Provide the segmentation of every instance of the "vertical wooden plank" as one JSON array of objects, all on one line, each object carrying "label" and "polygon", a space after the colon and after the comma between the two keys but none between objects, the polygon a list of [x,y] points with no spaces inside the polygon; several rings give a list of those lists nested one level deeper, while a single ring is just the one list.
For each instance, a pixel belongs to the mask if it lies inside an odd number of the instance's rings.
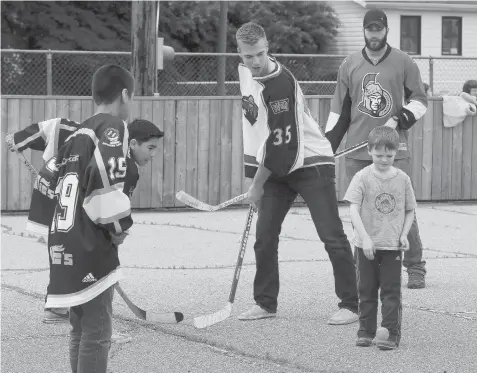
[{"label": "vertical wooden plank", "polygon": [[463,123],[462,123],[452,128],[452,145],[451,178],[451,183],[450,198],[455,200],[457,199],[461,199],[462,195],[462,153],[463,141],[462,137],[463,131]]},{"label": "vertical wooden plank", "polygon": [[471,198],[472,182],[472,148],[473,146],[472,141],[473,135],[473,131],[477,131],[477,129],[473,130],[472,123],[472,116],[467,116],[463,124],[463,131],[462,136],[463,140],[462,149],[462,199],[467,200]]},{"label": "vertical wooden plank", "polygon": [[[7,210],[20,210],[20,168],[24,167],[20,161],[19,157],[14,153],[9,153],[7,159],[7,170],[8,174],[7,191],[8,196],[7,203]],[[17,132],[20,128],[20,99],[8,99],[8,107],[7,132],[12,133]]]},{"label": "vertical wooden plank", "polygon": [[80,121],[81,123],[92,117],[94,112],[93,109],[93,100],[81,100],[81,116]]},{"label": "vertical wooden plank", "polygon": [[198,199],[202,201],[208,201],[209,195],[208,191],[209,179],[209,140],[210,133],[209,128],[210,104],[210,100],[199,100],[199,106],[198,131]]},{"label": "vertical wooden plank", "polygon": [[[132,208],[136,208],[140,207],[140,198],[141,190],[140,192],[141,182],[141,176],[142,170],[143,169],[139,168],[139,180],[131,198],[131,206]],[[132,103],[130,113],[130,121],[131,121],[137,118],[140,118],[141,112],[141,101],[135,99]],[[93,110],[95,110],[94,107],[93,105]]]},{"label": "vertical wooden plank", "polygon": [[213,99],[210,104],[210,112],[209,145],[209,193],[208,204],[219,204],[220,194],[220,149],[221,139],[220,135],[221,105],[221,100]]},{"label": "vertical wooden plank", "polygon": [[[8,157],[11,156],[10,153],[6,145],[2,144],[1,149],[1,170],[2,174],[1,181],[1,210],[7,210],[8,189],[8,185],[10,176],[8,172]],[[8,100],[1,98],[1,124],[2,134],[8,133]]]},{"label": "vertical wooden plank", "polygon": [[61,99],[57,101],[57,117],[59,117],[69,119],[70,105],[69,100]]},{"label": "vertical wooden plank", "polygon": [[231,118],[232,108],[232,101],[228,99],[222,99],[221,121],[220,126],[221,130],[220,135],[221,140],[220,153],[220,201],[222,202],[231,198],[231,156],[232,146],[231,142],[232,128]]},{"label": "vertical wooden plank", "polygon": [[75,121],[81,123],[82,108],[82,104],[81,101],[83,101],[78,99],[74,99],[70,101],[69,105],[69,109],[68,118],[73,121]]},{"label": "vertical wooden plank", "polygon": [[473,122],[472,126],[473,128],[472,145],[473,143],[472,152],[472,182],[471,199],[477,199],[477,116],[473,116]]},{"label": "vertical wooden plank", "polygon": [[441,190],[442,200],[449,200],[451,197],[451,179],[452,147],[452,128],[447,128],[443,127],[442,158],[442,172],[441,176],[442,178],[441,185],[442,191]]},{"label": "vertical wooden plank", "polygon": [[[152,160],[151,165],[151,207],[156,208],[163,207],[163,172],[165,141],[163,138],[155,156]],[[152,104],[153,106],[153,122],[160,130],[164,132],[164,105],[165,101],[155,99]]]},{"label": "vertical wooden plank", "polygon": [[[152,166],[150,161],[148,164],[144,166],[139,168],[139,174],[138,193],[139,203],[138,207],[143,208],[151,208],[151,194],[152,180],[151,182]],[[145,98],[138,102],[140,105],[140,111],[135,118],[145,119],[146,120],[153,121],[153,115],[152,100],[149,98]]]},{"label": "vertical wooden plank", "polygon": [[421,196],[421,200],[431,200],[432,167],[433,149],[433,136],[434,116],[433,103],[436,101],[430,101],[428,109],[426,112],[422,125],[423,132],[422,139],[422,147],[423,151],[422,156],[422,171],[421,173],[422,177]]},{"label": "vertical wooden plank", "polygon": [[[187,138],[186,134],[187,130],[187,100],[177,100],[176,127],[175,167],[175,186],[176,192],[186,189],[186,178],[187,156]],[[184,206],[184,204],[175,199],[175,206]]]},{"label": "vertical wooden plank", "polygon": [[187,105],[186,130],[186,184],[186,192],[197,198],[197,177],[198,155],[198,100],[188,100]]},{"label": "vertical wooden plank", "polygon": [[237,99],[232,101],[232,116],[231,120],[232,140],[232,147],[231,160],[232,164],[231,175],[231,196],[234,197],[241,194],[243,173],[243,156],[242,125],[241,121],[242,117],[242,105],[241,100]]},{"label": "vertical wooden plank", "polygon": [[[33,187],[32,180],[33,179],[30,170],[24,165],[22,163],[19,172],[20,181],[19,188],[19,208],[22,210],[28,210],[30,205],[31,195]],[[32,116],[32,100],[27,98],[20,100],[20,112],[19,129],[22,129],[32,124],[33,123]],[[27,149],[23,151],[23,153],[27,159],[31,161],[31,149]]]},{"label": "vertical wooden plank", "polygon": [[442,156],[443,122],[442,105],[442,101],[432,100],[429,101],[433,103],[433,115],[434,119],[433,123],[432,168],[431,195],[431,200],[440,200],[442,192],[441,178],[442,172]]},{"label": "vertical wooden plank", "polygon": [[57,113],[57,101],[54,99],[47,99],[45,102],[45,120],[51,119],[59,117],[59,116]]},{"label": "vertical wooden plank", "polygon": [[164,163],[163,167],[164,171],[163,182],[163,207],[173,207],[175,204],[175,176],[176,132],[176,100],[167,100],[164,104]]},{"label": "vertical wooden plank", "polygon": [[[45,120],[45,99],[33,99],[32,106],[32,123],[37,123]],[[44,152],[36,151],[32,151],[32,164],[36,170],[40,170],[43,166],[44,162],[42,156]]]}]

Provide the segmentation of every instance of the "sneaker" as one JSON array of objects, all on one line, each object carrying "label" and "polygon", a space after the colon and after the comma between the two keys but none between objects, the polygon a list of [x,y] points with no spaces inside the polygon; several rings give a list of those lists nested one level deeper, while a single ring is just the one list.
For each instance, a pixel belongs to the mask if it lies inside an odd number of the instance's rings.
[{"label": "sneaker", "polygon": [[408,282],[407,287],[410,289],[420,289],[425,288],[425,273],[419,272],[409,272],[408,275]]},{"label": "sneaker", "polygon": [[271,318],[276,317],[276,313],[269,312],[265,310],[258,305],[254,305],[250,310],[238,316],[238,319],[243,321],[248,320],[255,320],[267,318]]},{"label": "sneaker", "polygon": [[398,343],[396,341],[389,337],[389,332],[386,328],[380,327],[376,332],[376,336],[372,342],[381,350],[392,350],[397,348],[398,347]]},{"label": "sneaker", "polygon": [[132,341],[132,339],[131,335],[123,333],[121,333],[115,332],[117,333],[113,333],[111,337],[111,343],[122,344],[127,343]]},{"label": "sneaker", "polygon": [[46,324],[55,323],[68,322],[69,320],[69,312],[67,308],[49,308],[44,310],[43,324],[44,323],[48,323]]},{"label": "sneaker", "polygon": [[359,317],[358,314],[351,311],[347,309],[342,308],[334,314],[331,317],[328,321],[329,326],[330,325],[344,325],[353,323],[358,321]]},{"label": "sneaker", "polygon": [[363,347],[370,347],[373,343],[373,338],[367,337],[358,337],[356,341],[356,346]]}]

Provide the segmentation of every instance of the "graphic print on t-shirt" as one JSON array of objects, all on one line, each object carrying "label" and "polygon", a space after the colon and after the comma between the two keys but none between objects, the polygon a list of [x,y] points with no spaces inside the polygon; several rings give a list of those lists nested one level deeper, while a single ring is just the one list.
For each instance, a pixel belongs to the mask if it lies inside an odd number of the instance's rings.
[{"label": "graphic print on t-shirt", "polygon": [[376,196],[375,201],[375,206],[378,211],[384,214],[388,214],[393,212],[396,206],[396,201],[393,195],[388,193],[381,193]]},{"label": "graphic print on t-shirt", "polygon": [[358,106],[358,110],[363,113],[375,118],[379,118],[387,116],[390,113],[393,106],[392,98],[389,92],[382,87],[378,80],[379,73],[367,73],[362,80],[362,99]]}]

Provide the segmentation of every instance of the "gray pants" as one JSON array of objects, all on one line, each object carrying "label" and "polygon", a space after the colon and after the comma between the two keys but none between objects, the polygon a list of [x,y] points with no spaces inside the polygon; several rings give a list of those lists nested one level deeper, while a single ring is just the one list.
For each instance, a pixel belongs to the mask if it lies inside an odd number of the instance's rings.
[{"label": "gray pants", "polygon": [[[407,268],[408,273],[413,271],[426,273],[425,267],[425,263],[422,259],[423,250],[419,232],[417,220],[415,215],[411,228],[408,235],[409,246],[410,246],[409,250],[404,252],[403,266]],[[358,160],[346,158],[345,161],[346,172],[348,185],[356,173],[366,167],[372,164],[372,160]],[[410,158],[400,159],[395,160],[393,166],[400,169],[410,176]]]},{"label": "gray pants", "polygon": [[73,373],[107,373],[108,356],[111,343],[112,329],[112,303],[114,291],[114,286],[112,286],[92,300],[84,304],[70,308],[70,323],[72,327],[70,334],[70,360],[71,368]]}]

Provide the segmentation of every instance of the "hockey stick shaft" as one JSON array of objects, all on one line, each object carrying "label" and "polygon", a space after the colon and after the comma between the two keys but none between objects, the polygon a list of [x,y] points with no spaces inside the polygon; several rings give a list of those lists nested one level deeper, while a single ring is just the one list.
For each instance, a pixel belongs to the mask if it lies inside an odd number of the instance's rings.
[{"label": "hockey stick shaft", "polygon": [[229,302],[232,303],[234,302],[236,292],[240,276],[241,270],[246,249],[249,235],[253,218],[254,211],[251,205],[248,214],[244,231],[242,235],[241,244],[236,264],[232,285],[229,297]]},{"label": "hockey stick shaft", "polygon": [[218,205],[210,205],[203,202],[193,197],[185,192],[181,190],[176,194],[176,198],[180,201],[189,206],[202,211],[206,211],[210,212],[219,210],[239,202],[243,201],[247,197],[247,193],[237,196]]},{"label": "hockey stick shaft", "polygon": [[341,151],[337,152],[334,157],[336,159],[353,152],[357,150],[365,147],[368,145],[368,141],[364,141],[360,143],[359,143]]}]

